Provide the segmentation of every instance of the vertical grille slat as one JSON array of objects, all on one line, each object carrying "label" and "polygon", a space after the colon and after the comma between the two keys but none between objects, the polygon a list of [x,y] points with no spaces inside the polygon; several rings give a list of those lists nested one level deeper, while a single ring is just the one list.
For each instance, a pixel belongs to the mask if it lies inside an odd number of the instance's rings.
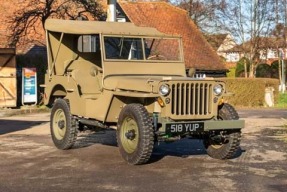
[{"label": "vertical grille slat", "polygon": [[185,83],[179,82],[181,83],[173,83],[171,86],[171,112],[173,115],[182,116],[200,116],[207,115],[211,114],[211,104],[210,100],[212,95],[211,93],[212,89],[212,84],[203,82],[191,83]]},{"label": "vertical grille slat", "polygon": [[186,101],[187,101],[186,106],[186,114],[189,115],[190,115],[190,111],[191,107],[190,105],[191,101],[191,84],[187,84],[187,88]]},{"label": "vertical grille slat", "polygon": [[204,114],[208,114],[208,103],[207,105],[208,99],[207,100],[209,93],[208,89],[209,91],[208,87],[210,86],[206,85],[205,90],[206,94],[205,95],[205,102],[206,104]]},{"label": "vertical grille slat", "polygon": [[183,114],[181,114],[182,110],[182,101],[183,103],[182,98],[182,94],[183,96],[182,89],[182,85],[180,84],[178,84],[178,94],[179,92],[178,103],[179,109],[178,114],[181,115]]},{"label": "vertical grille slat", "polygon": [[196,84],[194,84],[193,87],[193,92],[192,90],[193,94],[191,95],[193,95],[192,110],[192,115],[195,115],[196,111],[196,101],[195,103],[197,95],[196,92]]},{"label": "vertical grille slat", "polygon": [[197,113],[196,111],[196,115],[199,115],[200,113],[200,107],[201,101],[200,103],[201,95],[201,91],[202,91],[200,87],[201,87],[200,84],[197,84],[197,93],[198,91],[197,96],[197,100],[196,107],[197,105],[196,109]]},{"label": "vertical grille slat", "polygon": [[[209,93],[207,99],[208,100],[212,100],[212,93],[211,95],[212,89],[212,85],[209,85]],[[211,108],[208,104],[208,108],[207,113],[210,114],[211,114]]]},{"label": "vertical grille slat", "polygon": [[181,103],[183,103],[183,108],[182,115],[187,114],[186,112],[187,104],[187,94],[188,84],[184,85],[183,83],[183,101],[185,101]]},{"label": "vertical grille slat", "polygon": [[205,89],[206,91],[206,88],[205,84],[202,84],[202,103],[201,110],[201,114],[204,114],[205,116],[205,103],[206,105],[205,101],[206,102],[205,98],[206,94]]},{"label": "vertical grille slat", "polygon": [[177,88],[175,84],[174,89],[174,101],[175,99],[174,106],[174,113],[177,114],[177,99],[178,101],[177,96]]}]

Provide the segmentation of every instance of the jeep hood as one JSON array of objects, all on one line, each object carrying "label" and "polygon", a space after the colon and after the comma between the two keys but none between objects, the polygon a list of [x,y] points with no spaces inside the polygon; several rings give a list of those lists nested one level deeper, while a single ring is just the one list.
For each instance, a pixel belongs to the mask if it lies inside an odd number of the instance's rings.
[{"label": "jeep hood", "polygon": [[179,81],[196,80],[200,80],[198,79],[190,78],[186,77],[172,76],[113,76],[111,77],[106,77],[103,82],[104,88],[108,89],[117,90],[135,91],[139,92],[152,93],[158,93],[159,83],[165,81]]}]

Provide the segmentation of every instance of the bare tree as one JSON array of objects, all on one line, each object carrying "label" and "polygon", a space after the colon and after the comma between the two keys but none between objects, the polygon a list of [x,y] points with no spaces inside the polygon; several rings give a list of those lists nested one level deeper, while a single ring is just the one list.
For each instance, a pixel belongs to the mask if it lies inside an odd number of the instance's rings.
[{"label": "bare tree", "polygon": [[226,6],[225,0],[170,0],[170,2],[179,7],[186,10],[193,21],[201,30],[205,32],[210,30],[210,29],[215,27],[217,24],[218,19],[217,16],[218,16],[217,12],[220,10],[225,9],[225,4]]},{"label": "bare tree", "polygon": [[[249,1],[251,0],[231,0],[225,2],[225,9],[222,9],[220,13],[221,30],[224,30],[229,32],[236,38],[238,42],[242,44],[241,48],[243,53],[245,57],[249,59],[250,63],[249,77],[254,77],[255,72],[256,68],[260,61],[260,53],[264,39],[264,37],[268,36],[274,25],[276,18],[276,14],[273,13],[276,7],[273,0],[255,0]],[[247,78],[247,66],[245,66],[245,73]]]},{"label": "bare tree", "polygon": [[93,0],[30,0],[22,8],[17,10],[9,20],[9,27],[11,34],[9,40],[9,47],[15,46],[21,39],[25,39],[29,34],[38,34],[42,32],[42,30],[39,30],[39,24],[43,29],[46,18],[56,18],[75,19],[79,17],[89,18],[97,20],[104,19],[105,15],[101,6],[97,1]]},{"label": "bare tree", "polygon": [[[276,21],[274,30],[271,33],[271,35],[280,40],[280,38],[283,43],[284,41],[283,46],[279,47],[281,48],[280,50],[278,49],[279,56],[280,59],[278,61],[278,71],[280,83],[283,89],[282,90],[284,93],[285,89],[284,87],[286,78],[285,70],[285,66],[284,58],[286,61],[286,52],[287,44],[286,46],[287,18],[287,1],[285,0],[275,0],[276,12],[275,10],[276,16]],[[283,73],[284,75],[281,74]]]}]

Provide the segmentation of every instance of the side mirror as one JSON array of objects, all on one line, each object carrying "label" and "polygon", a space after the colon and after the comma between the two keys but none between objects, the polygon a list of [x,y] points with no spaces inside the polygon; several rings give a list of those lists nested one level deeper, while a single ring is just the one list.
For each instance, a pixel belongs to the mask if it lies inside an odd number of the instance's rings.
[{"label": "side mirror", "polygon": [[94,77],[99,74],[97,73],[99,72],[97,68],[98,67],[91,67],[90,70],[90,75]]},{"label": "side mirror", "polygon": [[196,70],[195,68],[192,68],[188,69],[188,77],[194,77]]}]

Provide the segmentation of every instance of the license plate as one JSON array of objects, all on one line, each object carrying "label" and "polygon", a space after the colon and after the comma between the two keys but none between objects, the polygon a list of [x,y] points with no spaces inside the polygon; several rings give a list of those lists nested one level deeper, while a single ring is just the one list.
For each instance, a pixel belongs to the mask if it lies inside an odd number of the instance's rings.
[{"label": "license plate", "polygon": [[202,122],[197,122],[195,123],[174,123],[166,124],[166,133],[169,134],[175,135],[179,135],[187,133],[199,132],[203,132],[204,130],[204,123]]}]

